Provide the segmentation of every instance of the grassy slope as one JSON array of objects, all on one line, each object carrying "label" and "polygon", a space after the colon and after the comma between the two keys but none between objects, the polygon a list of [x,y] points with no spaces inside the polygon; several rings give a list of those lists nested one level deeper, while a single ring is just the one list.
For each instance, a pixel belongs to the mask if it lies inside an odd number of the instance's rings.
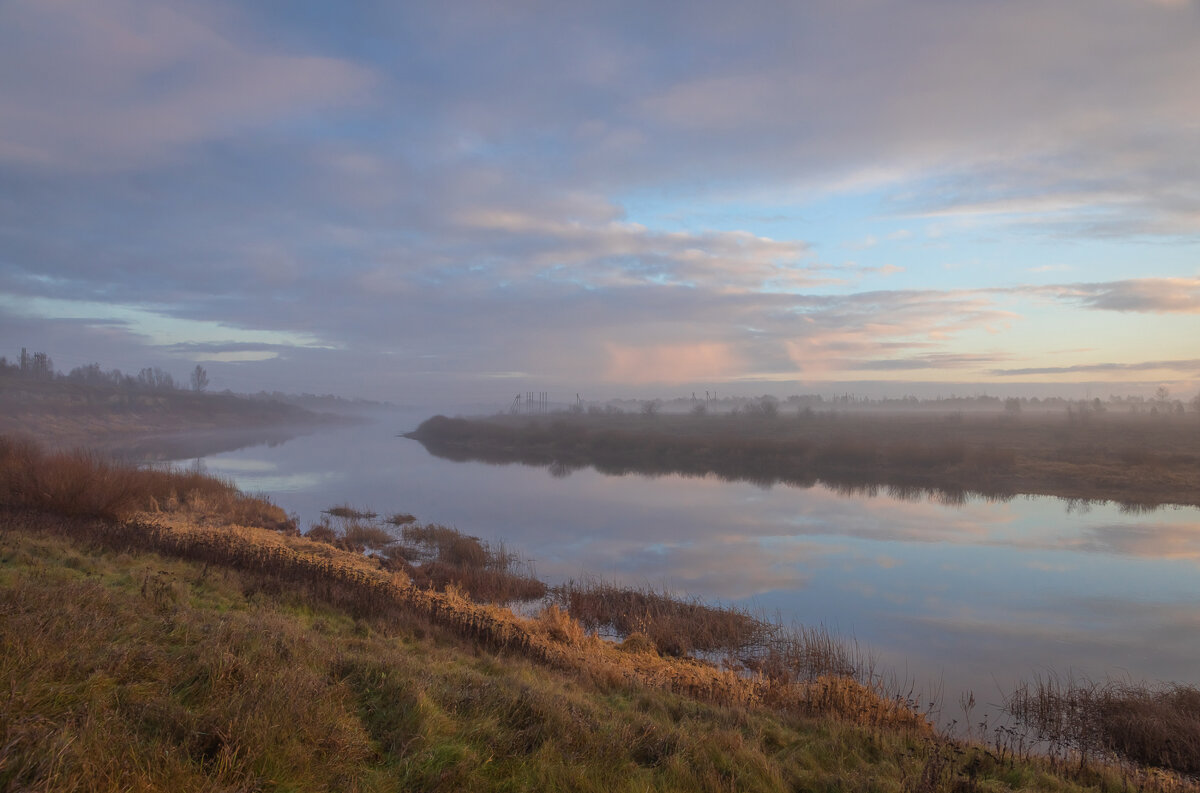
[{"label": "grassy slope", "polygon": [[[590,636],[555,607],[530,620],[498,607],[475,604],[455,592],[420,589],[374,560],[293,534],[270,504],[251,504],[227,484],[190,475],[116,470],[79,455],[44,455],[22,444],[9,444],[0,463],[0,790],[829,790],[931,791],[1124,789],[1131,782],[1163,790],[1181,787],[1171,777],[1034,761],[939,739],[908,711],[845,679],[779,683],[739,676],[690,659],[662,657],[651,649],[615,646]],[[284,531],[258,528],[262,519]]]},{"label": "grassy slope", "polygon": [[849,721],[783,714],[762,708],[720,706],[610,678],[547,669],[515,653],[490,652],[420,617],[402,621],[353,617],[304,591],[255,574],[152,554],[89,548],[45,530],[45,518],[9,514],[0,529],[0,662],[5,705],[0,712],[0,788],[34,790],[821,790],[1082,789],[1082,785],[1034,764],[1001,762],[986,752],[950,746],[918,732],[858,726]]}]

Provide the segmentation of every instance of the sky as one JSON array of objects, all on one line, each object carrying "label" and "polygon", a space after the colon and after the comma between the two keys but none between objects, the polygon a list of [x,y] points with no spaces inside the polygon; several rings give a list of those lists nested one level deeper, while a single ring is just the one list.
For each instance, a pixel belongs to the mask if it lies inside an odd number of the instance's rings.
[{"label": "sky", "polygon": [[703,388],[726,394],[1149,394],[1162,384],[1185,400],[1200,390],[1200,0],[806,0],[802,2],[318,2],[314,0],[0,0],[0,354],[45,350],[61,371],[94,362],[131,371],[155,364],[183,378],[199,362],[215,390],[331,393],[403,402],[497,402],[534,389],[559,400],[681,396]]}]

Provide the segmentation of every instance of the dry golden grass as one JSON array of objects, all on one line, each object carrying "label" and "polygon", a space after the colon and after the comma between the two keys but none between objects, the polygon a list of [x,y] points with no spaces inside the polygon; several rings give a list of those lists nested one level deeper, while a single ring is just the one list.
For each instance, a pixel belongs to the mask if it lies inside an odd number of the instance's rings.
[{"label": "dry golden grass", "polygon": [[257,525],[278,530],[294,531],[294,524],[281,509],[260,498],[249,497],[239,492],[230,482],[194,471],[171,469],[141,468],[113,462],[95,453],[84,450],[46,452],[29,439],[0,436],[0,505],[46,510],[60,515],[122,519],[143,511],[168,512],[186,508],[202,521],[213,520]]},{"label": "dry golden grass", "polygon": [[599,680],[647,686],[723,705],[778,708],[800,714],[822,713],[864,724],[929,730],[925,719],[900,702],[889,700],[852,681],[781,682],[758,676],[747,677],[696,659],[664,657],[654,653],[630,653],[585,631],[576,621],[561,612],[545,611],[538,619],[525,619],[504,608],[473,602],[454,586],[440,592],[415,586],[401,574],[385,572],[371,559],[306,539],[246,526],[205,527],[191,523],[183,513],[174,513],[155,521],[60,520],[49,517],[36,521],[43,531],[64,534],[83,542],[118,549],[135,549],[251,572],[283,585],[300,588],[354,614],[390,619],[423,618],[484,646],[514,652],[556,668],[572,670]]}]

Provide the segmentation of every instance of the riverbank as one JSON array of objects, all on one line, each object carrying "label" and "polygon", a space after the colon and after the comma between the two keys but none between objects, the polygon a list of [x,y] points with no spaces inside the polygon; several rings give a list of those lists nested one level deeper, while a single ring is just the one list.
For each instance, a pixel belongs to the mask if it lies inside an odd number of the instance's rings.
[{"label": "riverbank", "polygon": [[328,413],[319,413],[274,399],[259,399],[227,394],[214,394],[172,389],[142,389],[10,376],[0,378],[0,434],[25,434],[45,446],[66,449],[82,446],[102,450],[120,449],[138,443],[154,445],[149,439],[163,439],[183,434],[217,436],[222,433],[257,432],[268,438],[313,427],[356,421],[354,417]]},{"label": "riverbank", "polygon": [[589,465],[604,473],[714,475],[725,479],[810,486],[819,483],[850,492],[884,489],[896,496],[933,494],[951,502],[973,494],[1000,500],[1023,495],[1043,495],[1082,501],[1114,501],[1135,509],[1171,504],[1200,506],[1200,417],[1191,414],[1137,415],[1081,414],[1061,415],[952,414],[948,415],[810,412],[792,416],[563,413],[541,416],[433,417],[406,436],[421,442],[431,453],[449,459],[546,466],[561,474]]},{"label": "riverbank", "polygon": [[665,655],[644,638],[617,644],[589,635],[577,620],[553,604],[526,618],[470,597],[470,579],[414,583],[429,561],[487,566],[487,549],[426,526],[412,532],[446,548],[431,560],[385,551],[402,538],[368,530],[416,526],[407,515],[378,516],[348,507],[331,508],[327,531],[301,536],[276,507],[203,475],[112,466],[85,455],[47,455],[6,441],[0,461],[0,683],[9,694],[0,718],[0,787],[30,790],[172,789],[437,790],[727,790],[852,789],[943,791],[982,790],[1188,789],[1185,781],[1170,775],[1072,758],[1044,759],[1015,744],[973,745],[938,736],[908,707],[848,678],[787,679],[741,674],[689,657]]}]

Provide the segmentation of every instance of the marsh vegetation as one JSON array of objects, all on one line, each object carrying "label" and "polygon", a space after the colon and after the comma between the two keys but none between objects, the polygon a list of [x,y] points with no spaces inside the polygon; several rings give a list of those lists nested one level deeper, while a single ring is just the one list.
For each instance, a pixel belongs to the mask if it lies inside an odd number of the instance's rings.
[{"label": "marsh vegetation", "polygon": [[608,412],[468,418],[431,417],[409,434],[434,454],[449,459],[545,466],[558,476],[589,465],[604,473],[679,474],[805,487],[820,483],[848,493],[884,491],[899,498],[932,495],[952,502],[974,494],[1000,500],[1020,495],[1047,495],[1082,501],[1117,501],[1133,509],[1169,504],[1200,505],[1200,415],[1189,413],[1117,414],[1091,411],[1062,414],[967,413],[844,413],[805,410],[798,413],[678,414]]}]

